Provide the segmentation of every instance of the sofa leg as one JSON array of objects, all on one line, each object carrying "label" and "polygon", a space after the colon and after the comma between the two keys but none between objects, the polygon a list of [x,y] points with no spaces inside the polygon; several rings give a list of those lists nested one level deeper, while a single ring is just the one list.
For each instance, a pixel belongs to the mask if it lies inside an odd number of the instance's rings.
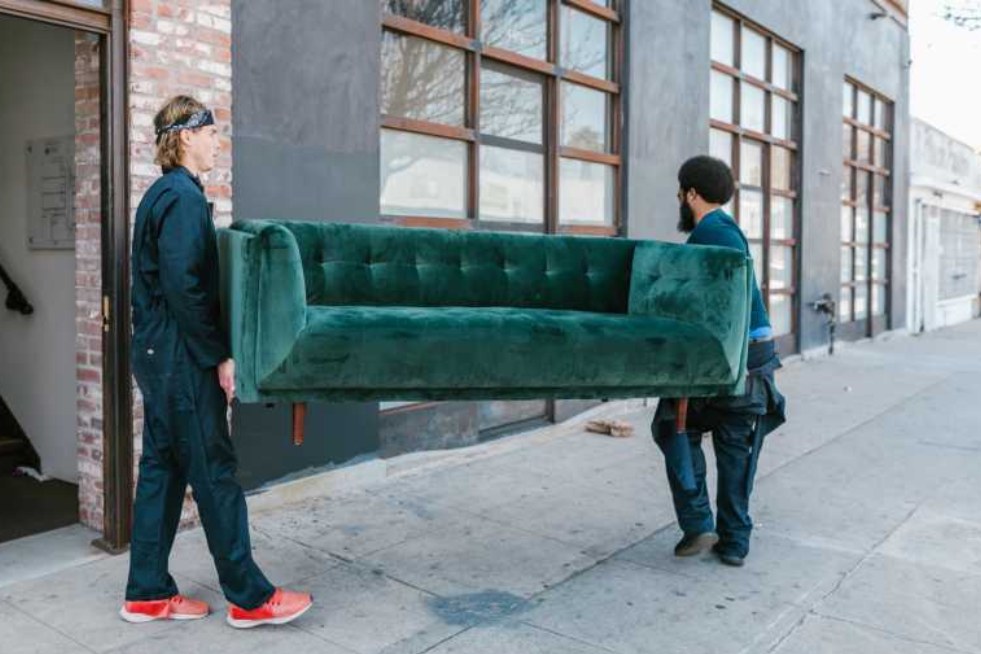
[{"label": "sofa leg", "polygon": [[295,446],[299,446],[303,444],[304,440],[304,436],[306,409],[306,403],[293,403],[292,408],[293,425],[292,434],[292,441]]},{"label": "sofa leg", "polygon": [[676,433],[681,434],[687,431],[688,398],[678,398],[676,405]]}]

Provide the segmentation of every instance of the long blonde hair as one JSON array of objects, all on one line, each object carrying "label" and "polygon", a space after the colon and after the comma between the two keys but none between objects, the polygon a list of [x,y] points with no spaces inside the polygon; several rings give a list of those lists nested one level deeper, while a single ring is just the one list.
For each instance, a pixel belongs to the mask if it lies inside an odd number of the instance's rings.
[{"label": "long blonde hair", "polygon": [[[167,101],[154,117],[154,125],[156,133],[166,127],[186,120],[196,113],[206,109],[204,105],[192,97],[185,95],[178,95]],[[162,170],[165,172],[181,164],[180,129],[161,134],[156,148],[155,163],[161,166]]]}]

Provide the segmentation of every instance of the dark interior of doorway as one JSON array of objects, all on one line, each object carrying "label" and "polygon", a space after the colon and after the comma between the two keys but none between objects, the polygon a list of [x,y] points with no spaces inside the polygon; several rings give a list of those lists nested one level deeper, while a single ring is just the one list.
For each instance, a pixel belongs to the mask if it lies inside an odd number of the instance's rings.
[{"label": "dark interior of doorway", "polygon": [[0,397],[0,543],[72,524],[78,521],[78,485],[56,480],[39,481],[26,474],[18,473],[18,469],[39,469],[39,457],[6,405]]}]

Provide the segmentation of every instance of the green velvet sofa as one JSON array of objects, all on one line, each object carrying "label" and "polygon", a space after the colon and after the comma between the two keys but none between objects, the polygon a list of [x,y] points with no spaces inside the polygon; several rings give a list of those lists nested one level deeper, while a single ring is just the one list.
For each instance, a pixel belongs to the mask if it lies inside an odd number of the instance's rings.
[{"label": "green velvet sofa", "polygon": [[241,221],[220,232],[225,318],[237,367],[237,393],[242,402],[287,401],[454,400],[548,398],[616,398],[658,396],[709,396],[737,393],[744,383],[752,263],[735,250],[626,239],[400,228],[388,226],[278,221]]}]

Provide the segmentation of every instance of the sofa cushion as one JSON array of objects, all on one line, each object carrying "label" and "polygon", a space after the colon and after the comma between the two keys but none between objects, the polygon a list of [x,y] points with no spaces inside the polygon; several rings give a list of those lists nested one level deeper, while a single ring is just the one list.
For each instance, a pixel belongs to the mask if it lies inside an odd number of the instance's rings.
[{"label": "sofa cushion", "polygon": [[402,228],[396,227],[281,221],[296,237],[303,267],[308,305],[443,306],[496,306],[574,310],[607,313],[626,313],[634,242],[621,239]]},{"label": "sofa cushion", "polygon": [[577,311],[455,307],[337,307],[315,306],[307,308],[307,322],[293,349],[280,366],[258,383],[263,391],[299,389],[363,389],[376,397],[410,397],[398,390],[425,389],[431,394],[469,389],[501,389],[501,397],[509,396],[507,389],[522,388],[528,396],[578,397],[577,392],[562,393],[561,389],[648,388],[659,383],[667,385],[713,383],[730,376],[729,366],[717,340],[699,325],[659,317],[616,315]]}]

